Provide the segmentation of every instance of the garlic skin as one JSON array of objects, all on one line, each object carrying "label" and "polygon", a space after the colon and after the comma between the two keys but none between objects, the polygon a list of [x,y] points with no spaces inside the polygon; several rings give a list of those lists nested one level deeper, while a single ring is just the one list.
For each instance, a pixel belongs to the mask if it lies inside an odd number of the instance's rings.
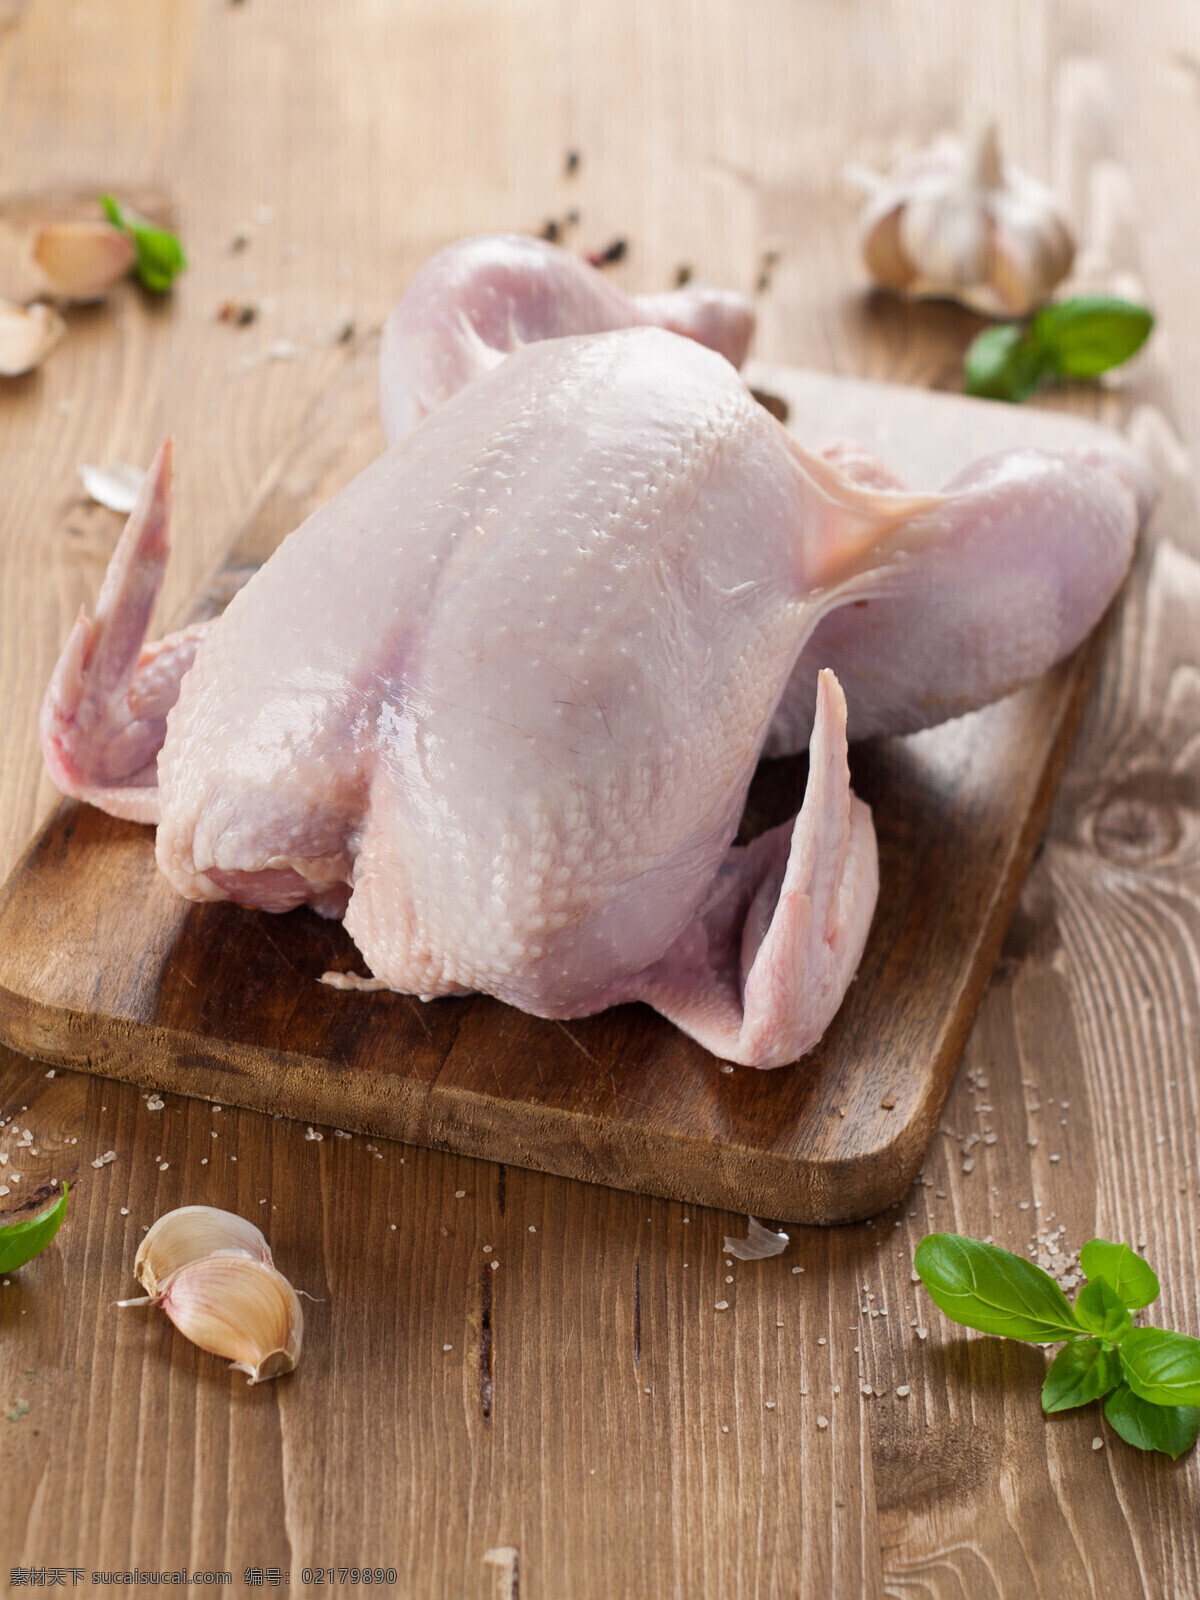
[{"label": "garlic skin", "polygon": [[885,179],[877,179],[860,223],[863,259],[876,283],[915,296],[949,296],[988,316],[1023,316],[1045,301],[1072,266],[1075,242],[1057,199],[1045,185],[1001,160],[994,124],[987,124],[970,142],[947,137],[903,159]]},{"label": "garlic skin", "polygon": [[748,1226],[746,1236],[743,1240],[730,1236],[724,1236],[723,1253],[748,1261],[768,1258],[783,1253],[789,1242],[788,1232],[770,1230],[751,1215],[747,1219]]},{"label": "garlic skin", "polygon": [[229,1360],[232,1368],[246,1373],[251,1386],[293,1370],[299,1361],[303,1339],[303,1316],[297,1295],[286,1279],[271,1264],[240,1253],[218,1252],[186,1265],[173,1273],[155,1299],[182,1335],[206,1351]]},{"label": "garlic skin", "polygon": [[53,308],[37,303],[27,308],[0,300],[0,376],[20,376],[33,370],[42,363],[61,340],[66,330],[64,321]]},{"label": "garlic skin", "polygon": [[153,1301],[165,1292],[169,1280],[183,1268],[217,1253],[242,1255],[268,1266],[275,1266],[270,1246],[253,1223],[231,1211],[221,1211],[215,1206],[182,1206],[160,1217],[140,1244],[133,1265],[134,1275]]},{"label": "garlic skin", "polygon": [[31,254],[48,292],[61,299],[84,302],[99,299],[132,269],[136,258],[136,245],[130,234],[107,223],[95,221],[65,221],[46,225],[36,233]]}]

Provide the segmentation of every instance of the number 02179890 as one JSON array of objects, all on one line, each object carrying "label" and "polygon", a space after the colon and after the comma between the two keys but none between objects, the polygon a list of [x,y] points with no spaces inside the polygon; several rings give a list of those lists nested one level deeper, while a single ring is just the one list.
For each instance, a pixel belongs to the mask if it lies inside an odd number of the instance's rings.
[{"label": "number 02179890", "polygon": [[347,1567],[304,1567],[300,1574],[302,1585],[320,1585],[373,1584],[394,1586],[397,1582],[397,1569],[390,1567],[351,1566]]}]

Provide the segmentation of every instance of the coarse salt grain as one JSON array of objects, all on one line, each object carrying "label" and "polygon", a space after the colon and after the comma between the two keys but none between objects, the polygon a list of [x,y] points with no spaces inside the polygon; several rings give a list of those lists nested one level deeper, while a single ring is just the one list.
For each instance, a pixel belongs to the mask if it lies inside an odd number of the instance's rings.
[{"label": "coarse salt grain", "polygon": [[319,1142],[323,1141],[324,1135],[312,1126],[307,1126],[305,1137],[307,1141]]},{"label": "coarse salt grain", "polygon": [[456,1190],[454,1196],[457,1200],[465,1197],[466,1191],[464,1190]]},{"label": "coarse salt grain", "polygon": [[453,1346],[449,1343],[445,1343],[442,1348],[444,1352],[452,1351]]},{"label": "coarse salt grain", "polygon": [[719,1312],[728,1309],[728,1301],[722,1300],[716,1303],[715,1307]]},{"label": "coarse salt grain", "polygon": [[109,1150],[91,1162],[92,1166],[97,1169],[116,1160],[118,1153],[114,1150]]},{"label": "coarse salt grain", "polygon": [[906,1384],[897,1387],[895,1392],[898,1397],[904,1398],[908,1397],[911,1392],[911,1386]]},{"label": "coarse salt grain", "polygon": [[123,1217],[129,1215],[129,1209],[124,1207],[120,1208],[120,1213]]},{"label": "coarse salt grain", "polygon": [[1091,1446],[1094,1451],[1100,1450],[1103,1446],[1103,1440],[1101,1436],[1094,1436],[1092,1440],[1092,1444]]},{"label": "coarse salt grain", "polygon": [[824,1430],[828,1428],[829,1424],[828,1417],[819,1414],[816,1420],[818,1429]]},{"label": "coarse salt grain", "polygon": [[860,1385],[861,1393],[865,1396],[871,1396],[873,1392],[872,1386],[869,1383]]}]

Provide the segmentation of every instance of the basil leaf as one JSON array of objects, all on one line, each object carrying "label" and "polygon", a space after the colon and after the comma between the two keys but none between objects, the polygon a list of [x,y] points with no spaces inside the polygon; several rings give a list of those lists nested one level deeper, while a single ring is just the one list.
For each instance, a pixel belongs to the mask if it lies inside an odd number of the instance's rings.
[{"label": "basil leaf", "polygon": [[1032,341],[1050,358],[1057,373],[1064,377],[1091,378],[1126,361],[1141,348],[1154,325],[1153,315],[1148,309],[1123,300],[1102,296],[1080,296],[1042,308],[1035,316],[1030,329]]},{"label": "basil leaf", "polygon": [[1107,1393],[1122,1382],[1120,1361],[1117,1352],[1105,1346],[1099,1339],[1090,1338],[1071,1341],[1058,1353],[1047,1372],[1042,1391],[1042,1407],[1045,1412],[1052,1413],[1074,1408],[1088,1403]]},{"label": "basil leaf", "polygon": [[1079,1335],[1081,1329],[1056,1281],[1032,1263],[1001,1248],[953,1234],[930,1234],[922,1240],[914,1256],[914,1266],[934,1302],[949,1317],[963,1325],[987,1332],[1037,1343],[1050,1343]]},{"label": "basil leaf", "polygon": [[1143,1399],[1160,1406],[1200,1406],[1200,1340],[1173,1331],[1150,1328],[1133,1328],[1126,1335],[1120,1346],[1121,1361],[1130,1388]]},{"label": "basil leaf", "polygon": [[1123,1385],[1110,1395],[1105,1404],[1105,1416],[1114,1429],[1128,1444],[1143,1450],[1157,1450],[1177,1459],[1195,1444],[1200,1428],[1200,1408],[1192,1406],[1157,1406],[1143,1399]]},{"label": "basil leaf", "polygon": [[1120,1342],[1132,1325],[1130,1314],[1115,1288],[1104,1277],[1097,1277],[1086,1284],[1076,1297],[1074,1314],[1081,1326],[1112,1343]]},{"label": "basil leaf", "polygon": [[1028,398],[1036,389],[1043,375],[1051,367],[1047,357],[1027,339],[1020,323],[1009,323],[985,329],[973,340],[964,357],[965,390],[971,395],[1015,402]]},{"label": "basil leaf", "polygon": [[170,231],[158,227],[136,213],[121,207],[111,195],[102,195],[101,202],[110,221],[115,226],[131,234],[136,248],[135,271],[145,286],[156,292],[167,292],[173,280],[188,264],[179,239]]},{"label": "basil leaf", "polygon": [[61,1195],[49,1209],[25,1220],[0,1226],[0,1274],[17,1269],[35,1257],[50,1243],[65,1217],[67,1208],[67,1186],[64,1182]]},{"label": "basil leaf", "polygon": [[1080,1255],[1080,1265],[1089,1280],[1101,1278],[1108,1282],[1131,1311],[1141,1309],[1151,1304],[1158,1298],[1160,1291],[1158,1279],[1149,1265],[1126,1244],[1112,1242],[1097,1238],[1084,1245]]}]

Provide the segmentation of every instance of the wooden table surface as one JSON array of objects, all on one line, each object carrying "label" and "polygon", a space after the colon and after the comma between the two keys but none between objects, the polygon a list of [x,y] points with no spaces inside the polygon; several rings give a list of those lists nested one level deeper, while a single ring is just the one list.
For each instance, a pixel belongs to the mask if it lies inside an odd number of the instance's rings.
[{"label": "wooden table surface", "polygon": [[[147,459],[168,430],[179,447],[176,548],[161,615],[170,618],[264,506],[276,532],[380,443],[369,378],[382,317],[422,259],[454,236],[582,213],[570,243],[630,242],[616,278],[632,288],[668,287],[681,263],[713,282],[754,290],[765,250],[781,252],[760,300],[760,357],[953,388],[970,316],[867,298],[856,261],[847,161],[879,162],[983,106],[998,113],[1009,154],[1062,187],[1089,232],[1089,271],[1148,295],[1161,317],[1155,345],[1097,413],[1130,426],[1163,475],[1164,498],[1110,637],[1102,679],[923,1175],[902,1207],[855,1228],[800,1230],[781,1259],[728,1266],[720,1243],[743,1219],[456,1158],[175,1098],[153,1112],[137,1089],[0,1058],[0,1151],[31,1127],[35,1146],[8,1164],[10,1210],[52,1176],[78,1179],[58,1242],[0,1290],[0,1423],[0,1582],[12,1567],[229,1569],[241,1591],[245,1568],[395,1567],[395,1595],[537,1600],[768,1597],[1200,1597],[1200,1462],[1136,1454],[1091,1409],[1045,1421],[1037,1404],[1043,1354],[953,1329],[909,1278],[915,1243],[934,1227],[1074,1250],[1096,1232],[1137,1242],[1161,1272],[1165,1323],[1200,1335],[1200,959],[1200,534],[1187,446],[1200,435],[1197,148],[1200,131],[1200,11],[1188,0],[1133,7],[1093,0],[338,0],[1,0],[0,200],[112,188],[174,203],[193,263],[167,304],[126,289],[70,317],[69,339],[38,375],[0,382],[0,679],[7,715],[0,757],[0,869],[6,872],[54,798],[36,747],[35,710],[58,647],[79,604],[93,600],[121,519],[81,499],[77,463]],[[283,1271],[312,1294],[303,1364],[291,1378],[251,1390],[145,1310],[117,1311],[144,1227],[163,1209],[199,1201],[261,1217]],[[258,305],[246,328],[216,320],[228,298]]]}]

